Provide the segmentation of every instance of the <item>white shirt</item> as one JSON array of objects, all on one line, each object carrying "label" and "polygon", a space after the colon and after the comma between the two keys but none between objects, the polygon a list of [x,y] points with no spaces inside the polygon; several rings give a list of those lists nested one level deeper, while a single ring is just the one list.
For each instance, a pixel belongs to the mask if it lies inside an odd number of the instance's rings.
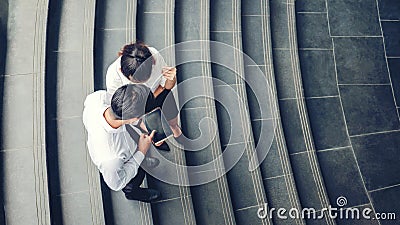
[{"label": "white shirt", "polygon": [[87,96],[84,104],[83,121],[88,134],[87,144],[90,156],[92,160],[102,174],[105,182],[112,190],[118,191],[125,187],[128,182],[137,174],[140,165],[144,159],[144,155],[141,151],[136,151],[137,145],[126,130],[125,126],[122,126],[116,129],[112,128],[107,122],[103,116],[106,109],[110,107],[109,103],[107,103],[107,96],[106,91],[97,91]]},{"label": "white shirt", "polygon": [[[115,61],[108,67],[106,75],[106,84],[108,96],[110,100],[115,91],[120,87],[126,84],[132,83],[128,78],[124,76],[120,70],[121,66],[121,57],[118,57],[116,61]],[[163,58],[160,54],[156,49],[152,47],[148,47],[155,61],[152,67],[152,71],[149,80],[144,83],[146,86],[150,88],[153,94],[160,84],[164,88],[166,80],[162,75],[162,69],[166,64]]]}]

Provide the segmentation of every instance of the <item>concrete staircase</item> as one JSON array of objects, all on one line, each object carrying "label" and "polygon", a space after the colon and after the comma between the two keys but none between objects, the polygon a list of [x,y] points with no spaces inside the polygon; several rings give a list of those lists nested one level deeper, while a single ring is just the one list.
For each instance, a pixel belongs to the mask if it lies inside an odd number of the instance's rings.
[{"label": "concrete staircase", "polygon": [[[400,99],[398,47],[395,40],[400,34],[396,29],[400,19],[396,3],[382,0],[365,0],[364,4],[342,0],[133,0],[28,0],[0,0],[0,126],[0,175],[4,178],[0,190],[0,225],[11,225],[106,225],[236,224],[240,225],[273,224],[301,225],[306,224],[398,224],[400,220],[351,220],[330,218],[324,209],[328,206],[350,208],[371,208],[373,217],[382,212],[394,212],[400,215],[400,168],[398,164],[400,132],[399,106],[396,100]],[[162,181],[155,176],[148,176],[143,185],[161,190],[163,199],[151,204],[126,200],[122,192],[109,191],[87,153],[85,130],[82,123],[83,102],[88,93],[105,88],[105,76],[108,65],[116,59],[117,53],[123,45],[137,39],[158,49],[168,65],[176,65],[178,69],[178,86],[173,90],[180,108],[180,121],[184,134],[191,142],[183,147],[171,144],[172,152],[160,152],[158,156],[164,158],[157,172],[171,178]],[[273,211],[280,208],[300,210],[313,207],[322,219],[280,218],[276,211],[270,217],[258,218],[260,209]],[[346,196],[346,205],[336,200]],[[153,148],[150,154],[157,155]]]}]

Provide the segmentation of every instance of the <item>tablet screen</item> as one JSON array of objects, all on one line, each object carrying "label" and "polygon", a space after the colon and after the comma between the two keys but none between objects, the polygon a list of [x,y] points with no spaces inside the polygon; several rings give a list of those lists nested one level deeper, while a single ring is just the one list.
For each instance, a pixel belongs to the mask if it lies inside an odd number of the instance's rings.
[{"label": "tablet screen", "polygon": [[150,134],[154,129],[156,132],[153,138],[153,142],[156,143],[164,140],[173,135],[173,133],[167,121],[160,108],[157,108],[143,116],[143,121]]}]

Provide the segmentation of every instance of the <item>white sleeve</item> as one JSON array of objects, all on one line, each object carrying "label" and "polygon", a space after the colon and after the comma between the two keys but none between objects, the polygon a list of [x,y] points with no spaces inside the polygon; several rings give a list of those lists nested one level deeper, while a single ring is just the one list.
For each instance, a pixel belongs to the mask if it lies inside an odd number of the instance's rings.
[{"label": "white sleeve", "polygon": [[168,65],[166,63],[160,54],[157,54],[158,61],[157,59],[158,64],[154,65],[160,68],[159,69],[161,72],[161,74],[159,84],[163,87],[165,86],[166,78],[163,76],[162,75],[162,68]]},{"label": "white sleeve", "polygon": [[159,83],[159,85],[162,85],[160,86],[165,87],[166,79],[164,76],[161,76]]},{"label": "white sleeve", "polygon": [[167,65],[164,59],[160,53],[154,48],[153,47],[149,47],[149,49],[153,56],[155,60],[155,64],[152,71],[151,77],[154,77],[154,84],[150,87],[154,93],[154,91],[160,84],[163,88],[165,86],[166,78],[165,79],[163,75],[162,77],[162,68],[166,66],[168,66]]},{"label": "white sleeve", "polygon": [[106,82],[107,94],[110,96],[112,96],[118,88],[122,86],[123,84],[123,83],[119,77],[118,73],[116,72],[114,68],[114,64],[111,64],[107,70],[106,77]]},{"label": "white sleeve", "polygon": [[140,165],[144,159],[144,154],[138,150],[129,160],[125,162],[121,158],[116,158],[102,163],[101,168],[102,174],[105,182],[109,188],[115,191],[119,191],[123,188],[129,183],[131,179],[135,177],[138,171]]}]

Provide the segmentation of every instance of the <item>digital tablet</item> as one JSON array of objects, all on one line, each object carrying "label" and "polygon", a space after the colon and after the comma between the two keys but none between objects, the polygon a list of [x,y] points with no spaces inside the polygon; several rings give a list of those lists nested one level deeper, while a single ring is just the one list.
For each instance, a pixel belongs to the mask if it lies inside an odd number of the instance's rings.
[{"label": "digital tablet", "polygon": [[168,122],[165,117],[160,108],[159,107],[144,115],[142,119],[145,126],[150,135],[153,130],[157,131],[156,132],[153,138],[153,143],[156,145],[164,141],[174,135],[170,127]]}]

